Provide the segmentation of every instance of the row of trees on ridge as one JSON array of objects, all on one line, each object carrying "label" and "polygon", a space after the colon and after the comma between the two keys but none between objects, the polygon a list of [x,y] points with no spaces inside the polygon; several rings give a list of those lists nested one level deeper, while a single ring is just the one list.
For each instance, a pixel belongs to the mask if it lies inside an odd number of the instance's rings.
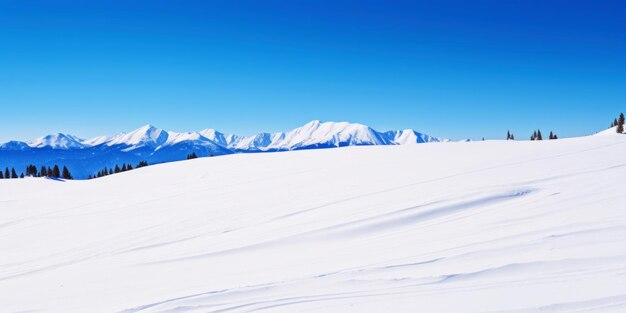
[{"label": "row of trees on ridge", "polygon": [[[538,129],[531,134],[530,139],[532,141],[539,140],[543,140],[543,136],[540,130],[541,129]],[[515,140],[514,134],[509,131],[507,131],[507,135],[506,139],[509,140]],[[557,135],[551,131],[550,130],[549,137],[547,137],[551,140],[558,139]]]},{"label": "row of trees on ridge", "polygon": [[40,177],[57,178],[61,178],[70,180],[74,178],[66,166],[63,166],[62,171],[57,164],[52,167],[41,166],[40,170],[36,165],[31,164],[26,167],[25,171],[18,175],[14,167],[10,169],[7,166],[4,171],[0,170],[0,179],[11,179],[28,177]]},{"label": "row of trees on ridge", "polygon": [[107,168],[106,166],[101,170],[97,172],[97,174],[88,176],[88,179],[98,178],[118,173],[129,171],[134,169],[143,167],[148,166],[148,162],[146,161],[141,161],[134,167],[129,163],[127,164],[123,164],[120,168],[120,166],[116,164],[114,168]]}]

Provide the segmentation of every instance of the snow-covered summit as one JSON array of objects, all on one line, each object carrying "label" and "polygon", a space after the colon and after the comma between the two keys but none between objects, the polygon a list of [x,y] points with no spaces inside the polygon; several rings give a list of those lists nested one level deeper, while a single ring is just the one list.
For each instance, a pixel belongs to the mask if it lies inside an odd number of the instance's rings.
[{"label": "snow-covered summit", "polygon": [[35,148],[42,148],[47,147],[55,149],[62,149],[83,148],[85,145],[82,143],[82,139],[72,135],[60,133],[57,133],[37,138],[28,142],[28,146]]},{"label": "snow-covered summit", "polygon": [[29,148],[28,144],[24,142],[20,141],[9,141],[0,145],[0,149],[9,150],[24,150]]},{"label": "snow-covered summit", "polygon": [[146,146],[151,147],[155,147],[159,146],[163,144],[167,141],[169,134],[165,131],[161,129],[151,125],[145,125],[129,133],[125,134],[123,133],[113,137],[106,143],[108,146],[119,145],[121,144],[136,147],[142,147]]},{"label": "snow-covered summit", "polygon": [[84,144],[88,146],[96,146],[104,143],[111,139],[107,136],[97,136],[83,141],[83,145]]},{"label": "snow-covered summit", "polygon": [[388,141],[392,142],[399,145],[415,144],[424,143],[434,142],[449,141],[446,139],[442,139],[423,134],[411,129],[404,129],[406,130],[390,131],[384,133],[384,134]]},{"label": "snow-covered summit", "polygon": [[291,150],[296,149],[314,147],[334,147],[353,145],[383,145],[387,143],[382,134],[377,132],[368,126],[362,124],[343,122],[322,122],[318,120],[314,120],[302,126],[286,133],[280,141],[272,143],[268,148],[285,149]]},{"label": "snow-covered summit", "polygon": [[225,147],[229,147],[235,142],[239,140],[240,136],[235,135],[231,134],[225,134],[214,129],[205,129],[199,132],[203,136],[214,142],[219,145]]}]

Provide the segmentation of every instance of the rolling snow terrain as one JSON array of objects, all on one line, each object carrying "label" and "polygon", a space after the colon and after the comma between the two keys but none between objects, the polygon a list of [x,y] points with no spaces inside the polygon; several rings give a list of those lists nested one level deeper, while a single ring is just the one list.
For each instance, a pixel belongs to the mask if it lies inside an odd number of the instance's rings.
[{"label": "rolling snow terrain", "polygon": [[[423,145],[369,146],[273,153],[239,154],[156,165],[88,181],[59,181],[35,178],[0,180],[0,312],[460,312],[626,312],[626,136],[604,132],[595,136],[547,141],[506,141],[460,142]],[[308,145],[306,134],[283,135],[281,143]],[[258,142],[275,142],[272,135],[235,143],[243,148]],[[172,140],[153,131],[154,146]],[[71,146],[73,137],[66,137],[62,145]],[[210,140],[236,142],[231,137]],[[199,137],[180,134],[180,140]],[[367,140],[383,140],[374,133]]]},{"label": "rolling snow terrain", "polygon": [[76,178],[84,179],[90,175],[94,175],[105,167],[109,168],[128,163],[134,165],[141,161],[146,161],[151,164],[182,160],[193,152],[200,156],[216,156],[236,153],[259,152],[269,152],[366,145],[402,145],[446,141],[410,129],[398,131],[379,132],[365,125],[345,122],[322,122],[315,120],[288,132],[265,133],[249,136],[227,135],[210,128],[199,132],[187,132],[181,133],[164,131],[151,125],[146,125],[129,133],[122,133],[111,137],[101,136],[84,140],[72,135],[60,134],[47,135],[27,142],[11,141],[0,145],[0,168],[14,167],[19,171],[31,164],[39,166],[66,165]]}]

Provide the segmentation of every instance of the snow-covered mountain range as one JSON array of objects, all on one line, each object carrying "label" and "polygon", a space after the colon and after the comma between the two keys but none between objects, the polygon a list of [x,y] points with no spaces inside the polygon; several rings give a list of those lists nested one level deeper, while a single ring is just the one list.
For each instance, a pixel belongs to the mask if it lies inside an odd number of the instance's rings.
[{"label": "snow-covered mountain range", "polygon": [[146,125],[128,133],[121,133],[111,137],[103,136],[87,139],[82,139],[73,135],[59,133],[45,136],[27,142],[11,141],[0,145],[0,167],[15,167],[19,170],[29,164],[42,165],[62,164],[68,166],[76,178],[84,178],[105,167],[112,167],[117,164],[128,163],[135,164],[143,159],[152,164],[180,160],[184,159],[188,154],[194,152],[200,156],[215,156],[235,153],[283,151],[365,145],[402,145],[446,141],[447,140],[430,136],[410,129],[380,132],[362,124],[343,122],[323,122],[315,120],[288,132],[262,133],[250,136],[243,136],[222,133],[214,129],[181,133],[162,130],[151,125]]}]

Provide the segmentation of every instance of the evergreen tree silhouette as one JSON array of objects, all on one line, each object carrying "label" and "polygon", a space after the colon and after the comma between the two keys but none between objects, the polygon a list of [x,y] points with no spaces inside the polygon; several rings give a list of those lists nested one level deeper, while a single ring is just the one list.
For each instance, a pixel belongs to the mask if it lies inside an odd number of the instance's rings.
[{"label": "evergreen tree silhouette", "polygon": [[60,178],[61,175],[60,170],[58,166],[58,165],[55,164],[52,170],[52,175],[50,175],[54,178]]},{"label": "evergreen tree silhouette", "polygon": [[14,168],[12,168],[11,171],[11,178],[18,178],[18,176]]},{"label": "evergreen tree silhouette", "polygon": [[622,133],[624,132],[624,128],[625,118],[623,113],[620,113],[620,115],[617,121],[617,125],[616,132],[621,134]]},{"label": "evergreen tree silhouette", "polygon": [[68,180],[74,179],[73,178],[71,174],[67,168],[66,166],[63,166],[62,174],[62,178]]},{"label": "evergreen tree silhouette", "polygon": [[536,139],[538,140],[542,140],[542,135],[540,130],[537,130],[537,134]]},{"label": "evergreen tree silhouette", "polygon": [[9,169],[7,166],[5,169],[4,176],[5,178],[9,178],[11,177],[10,174]]}]

